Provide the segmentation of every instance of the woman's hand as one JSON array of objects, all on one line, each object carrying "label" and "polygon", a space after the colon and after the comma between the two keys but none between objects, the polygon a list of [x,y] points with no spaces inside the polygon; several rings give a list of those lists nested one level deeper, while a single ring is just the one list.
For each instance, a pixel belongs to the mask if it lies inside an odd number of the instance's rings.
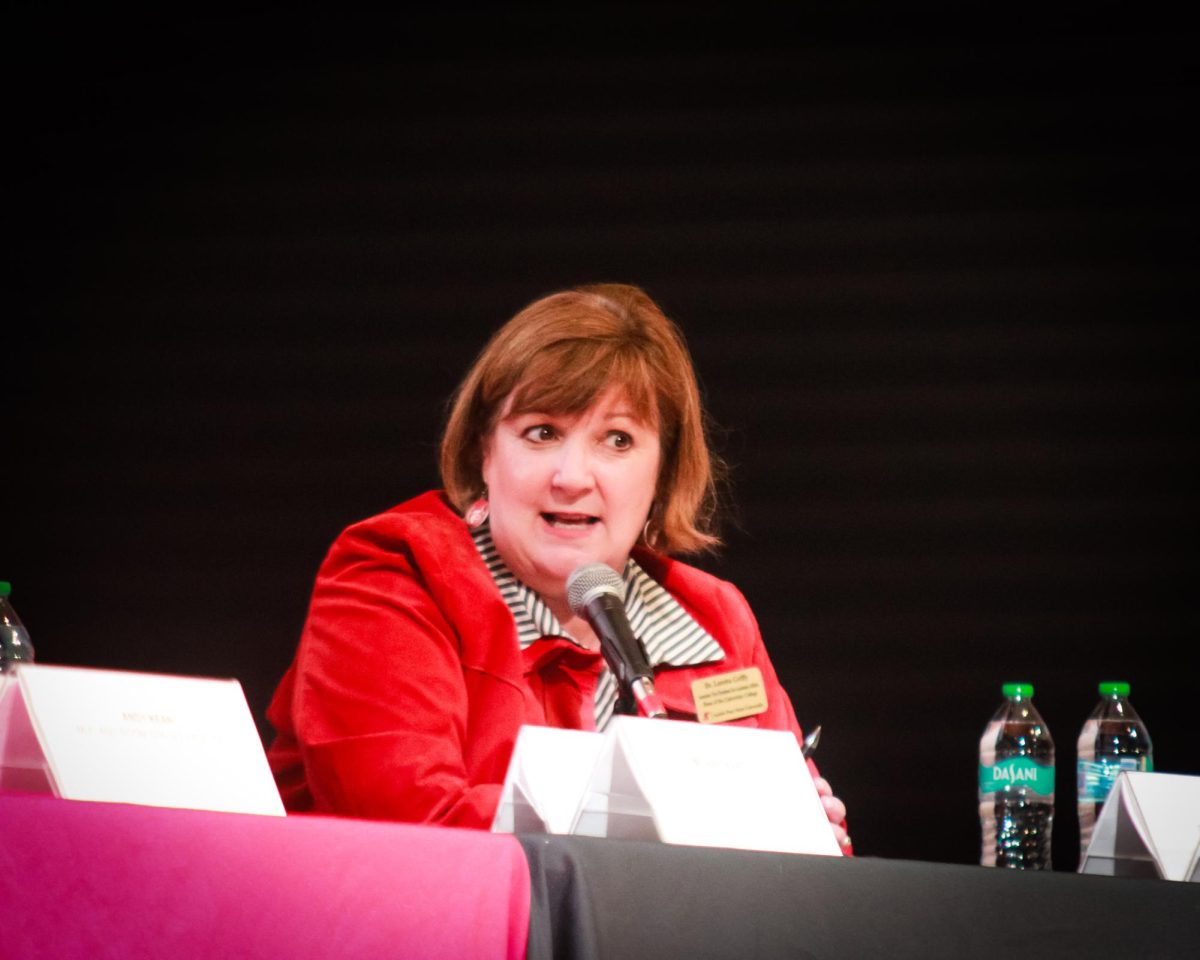
[{"label": "woman's hand", "polygon": [[827,816],[831,823],[834,835],[842,849],[849,849],[851,845],[849,836],[844,824],[846,817],[846,805],[833,794],[831,785],[824,777],[818,776],[813,779]]}]

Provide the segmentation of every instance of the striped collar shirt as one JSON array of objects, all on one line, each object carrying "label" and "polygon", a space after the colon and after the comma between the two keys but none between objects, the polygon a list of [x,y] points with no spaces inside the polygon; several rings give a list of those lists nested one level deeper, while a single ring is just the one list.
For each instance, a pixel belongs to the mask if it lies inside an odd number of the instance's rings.
[{"label": "striped collar shirt", "polygon": [[[643,642],[650,665],[688,666],[722,661],[725,655],[720,646],[665,589],[646,573],[634,560],[630,558],[621,574],[626,588],[625,607],[633,633]],[[563,628],[538,593],[515,577],[499,556],[486,523],[472,531],[474,542],[516,623],[519,646],[523,650],[544,637],[563,637],[577,643]],[[594,700],[596,730],[604,730],[614,713],[618,692],[615,678],[605,663],[598,680]]]}]

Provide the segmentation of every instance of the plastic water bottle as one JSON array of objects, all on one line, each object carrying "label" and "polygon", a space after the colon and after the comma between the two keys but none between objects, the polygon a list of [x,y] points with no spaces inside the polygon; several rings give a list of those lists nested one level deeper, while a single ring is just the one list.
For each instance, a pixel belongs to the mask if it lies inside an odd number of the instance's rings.
[{"label": "plastic water bottle", "polygon": [[11,585],[8,581],[0,581],[0,672],[7,671],[11,663],[19,661],[34,661],[34,652],[28,632],[17,615],[10,601]]},{"label": "plastic water bottle", "polygon": [[1009,868],[1051,870],[1051,839],[1054,797],[1055,749],[1051,734],[1032,701],[1034,686],[1023,683],[1006,683],[1002,688],[1004,700],[985,729],[979,744],[979,797],[982,838],[981,865]]},{"label": "plastic water bottle", "polygon": [[1152,743],[1146,727],[1129,701],[1130,685],[1126,682],[1099,682],[1098,689],[1100,699],[1082,726],[1077,743],[1077,808],[1079,823],[1081,863],[1090,842],[1096,820],[1117,778],[1122,771],[1153,771]]}]

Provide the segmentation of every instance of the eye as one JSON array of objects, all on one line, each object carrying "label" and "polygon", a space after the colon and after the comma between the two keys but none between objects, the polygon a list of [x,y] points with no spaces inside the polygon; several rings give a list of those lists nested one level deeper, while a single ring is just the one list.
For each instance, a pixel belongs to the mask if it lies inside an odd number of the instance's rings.
[{"label": "eye", "polygon": [[556,438],[557,433],[554,427],[548,424],[537,424],[527,428],[522,432],[522,436],[527,440],[537,443],[547,442]]},{"label": "eye", "polygon": [[633,445],[633,439],[631,435],[623,431],[617,430],[612,430],[607,433],[605,439],[605,443],[611,447],[618,450],[623,450],[630,449]]}]

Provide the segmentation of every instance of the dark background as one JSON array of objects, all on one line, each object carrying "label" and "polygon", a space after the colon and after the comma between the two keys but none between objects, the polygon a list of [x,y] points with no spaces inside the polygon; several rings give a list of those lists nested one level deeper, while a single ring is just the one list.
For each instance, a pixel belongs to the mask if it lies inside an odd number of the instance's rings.
[{"label": "dark background", "polygon": [[535,296],[576,283],[610,279],[642,284],[686,330],[733,480],[724,552],[700,561],[747,593],[803,726],[823,725],[819,764],[848,804],[859,854],[969,863],[978,859],[975,749],[1005,680],[1029,680],[1059,748],[1055,867],[1074,869],[1073,742],[1101,679],[1129,679],[1163,771],[1199,773],[1195,584],[1186,567],[1198,534],[1192,277],[1196,256],[1195,37],[1168,28],[923,30],[859,10],[721,16],[669,6],[584,8],[570,16],[474,10],[341,22],[294,14],[117,22],[17,18],[9,89],[10,233],[15,280],[1,345],[5,386],[0,568],[43,662],[238,677],[258,721],[297,640],[314,571],[340,528],[434,485],[443,404],[490,331]]}]

